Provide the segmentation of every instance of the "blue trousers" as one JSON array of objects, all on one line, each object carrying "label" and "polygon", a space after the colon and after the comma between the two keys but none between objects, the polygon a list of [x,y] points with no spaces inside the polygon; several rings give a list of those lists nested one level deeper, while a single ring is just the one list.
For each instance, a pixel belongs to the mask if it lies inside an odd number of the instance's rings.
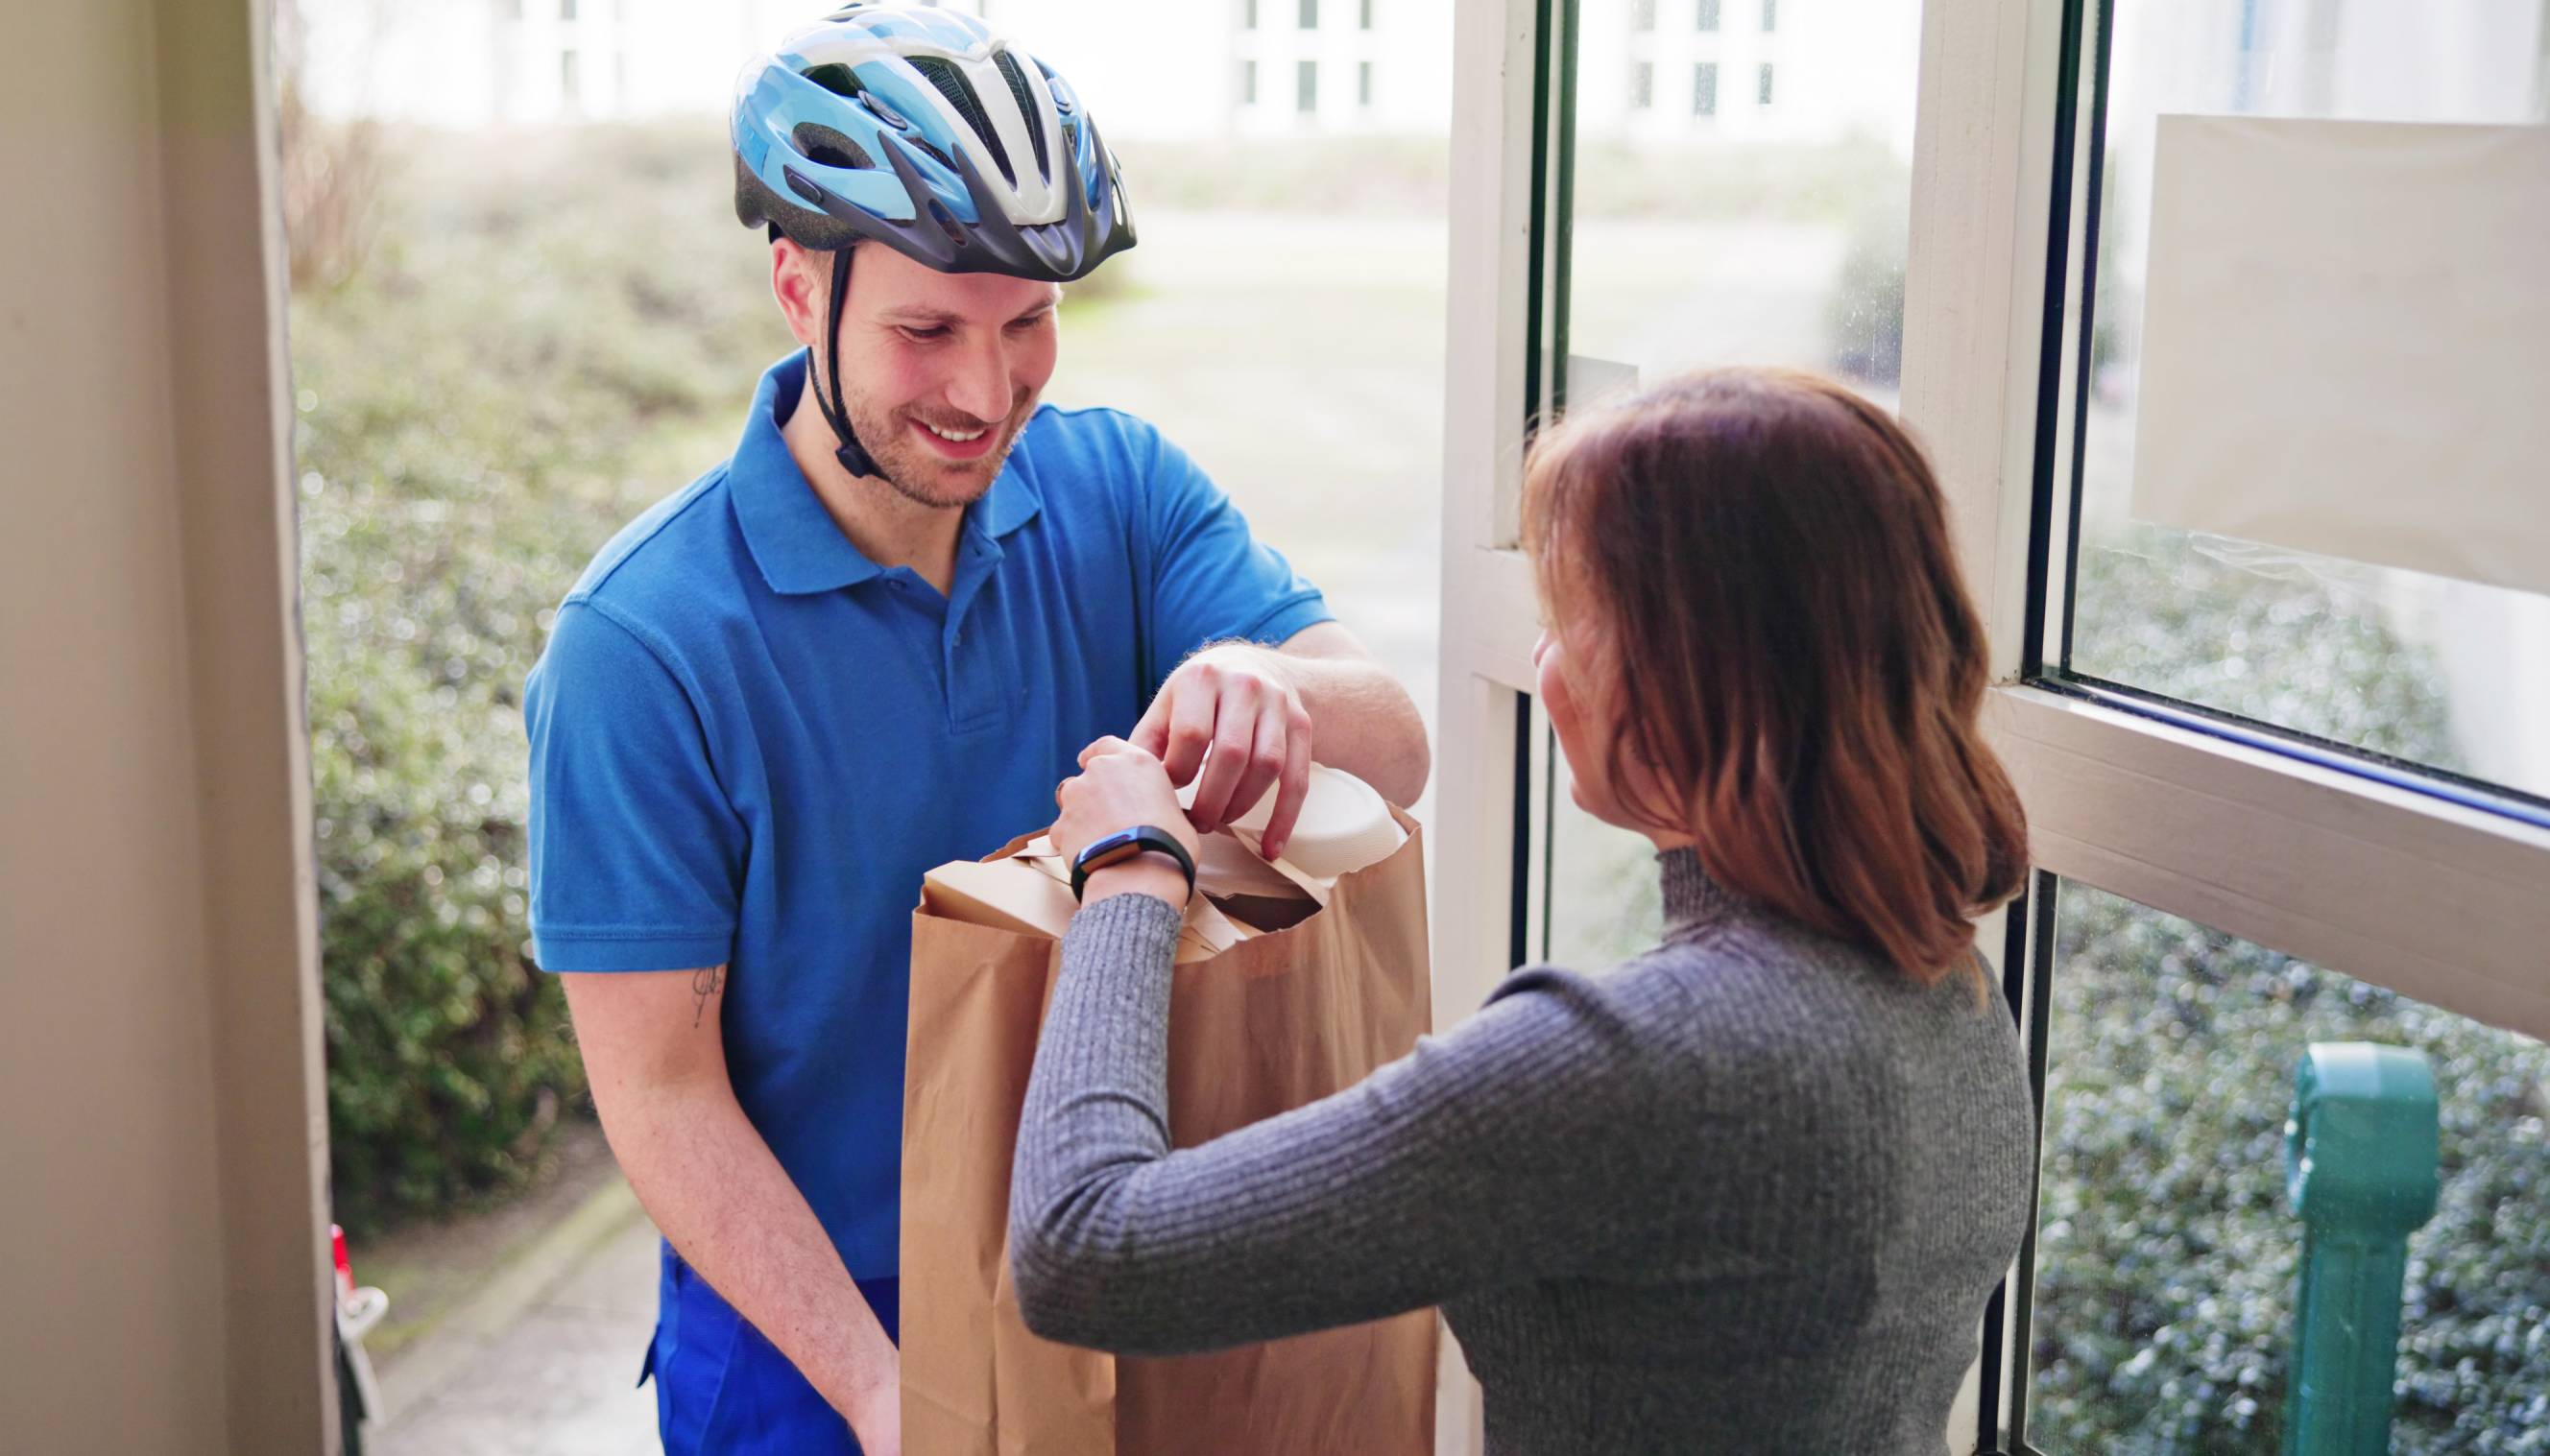
[{"label": "blue trousers", "polygon": [[[660,1435],[666,1456],[859,1456],[860,1448],[846,1423],[776,1347],[744,1319],[666,1244],[662,1245],[658,1321],[638,1383],[655,1382]],[[899,1339],[899,1281],[887,1279],[855,1281],[890,1339]]]}]

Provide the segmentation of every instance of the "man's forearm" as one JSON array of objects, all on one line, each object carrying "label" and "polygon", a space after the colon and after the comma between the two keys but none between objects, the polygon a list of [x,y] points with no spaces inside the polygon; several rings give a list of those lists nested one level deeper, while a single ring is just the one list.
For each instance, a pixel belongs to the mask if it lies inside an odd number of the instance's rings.
[{"label": "man's forearm", "polygon": [[814,1213],[725,1086],[682,1085],[644,1090],[604,1111],[605,1128],[621,1166],[656,1226],[713,1289],[786,1354],[822,1396],[857,1425],[860,1410],[899,1400],[897,1355]]},{"label": "man's forearm", "polygon": [[1357,776],[1394,804],[1411,806],[1422,793],[1430,772],[1430,754],[1422,718],[1406,690],[1378,663],[1367,657],[1307,654],[1290,646],[1273,650],[1312,719],[1315,760]]}]

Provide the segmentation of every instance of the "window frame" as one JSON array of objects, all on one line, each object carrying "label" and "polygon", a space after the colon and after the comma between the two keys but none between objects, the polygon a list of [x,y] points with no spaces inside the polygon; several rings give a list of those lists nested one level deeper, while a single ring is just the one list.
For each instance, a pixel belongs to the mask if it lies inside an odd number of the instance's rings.
[{"label": "window frame", "polygon": [[[2316,753],[2048,674],[2047,620],[2068,610],[2069,411],[2087,320],[2081,307],[2099,96],[2083,94],[2085,46],[2104,76],[2106,0],[1927,0],[1922,11],[1900,413],[1928,448],[1948,496],[1954,543],[1989,631],[1992,679],[1983,719],[2029,811],[2032,864],[2028,892],[1978,929],[2027,1042],[2033,1091],[2042,1107],[2052,886],[2070,879],[2475,1019],[2550,1040],[2550,975],[2536,949],[2550,938],[2550,827],[2436,789],[2439,778],[2376,773],[2356,754]],[[1517,548],[1520,456],[1541,406],[1563,407],[1574,75],[1573,0],[1465,0],[1456,15],[1446,415],[1434,998],[1438,1026],[1462,1020],[1527,948],[1532,794],[1529,646],[1538,631],[1529,569]],[[1982,1349],[1950,1427],[1958,1451],[2024,1454],[2034,1217],[2027,1243],[1984,1315]],[[1477,1392],[1447,1342],[1437,1449],[1446,1456],[1478,1450]]]}]

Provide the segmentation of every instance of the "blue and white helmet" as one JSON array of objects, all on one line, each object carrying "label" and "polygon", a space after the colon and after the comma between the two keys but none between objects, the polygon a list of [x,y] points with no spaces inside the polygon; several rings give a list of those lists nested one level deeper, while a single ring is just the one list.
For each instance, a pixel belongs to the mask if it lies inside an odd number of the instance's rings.
[{"label": "blue and white helmet", "polygon": [[932,6],[890,1],[847,5],[786,37],[774,52],[754,59],[739,75],[732,121],[738,219],[747,226],[771,225],[804,246],[828,251],[874,240],[939,271],[997,273],[1056,283],[1077,279],[1136,240],[1117,163],[1067,81],[977,18]]}]

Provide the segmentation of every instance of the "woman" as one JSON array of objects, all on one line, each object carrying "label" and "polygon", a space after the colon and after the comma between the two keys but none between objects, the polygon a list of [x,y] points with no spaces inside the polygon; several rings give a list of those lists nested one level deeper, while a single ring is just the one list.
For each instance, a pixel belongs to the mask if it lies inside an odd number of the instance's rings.
[{"label": "woman", "polygon": [[[1091,873],[1043,1031],[1015,1160],[1013,1267],[1029,1325],[1047,1337],[1128,1352],[1168,1354],[1260,1340],[1439,1304],[1483,1387],[1490,1452],[1937,1452],[1987,1296],[2016,1253],[2028,1212],[2033,1138],[2019,1042],[1973,950],[1971,919],[2015,893],[2026,857],[2014,792],[1977,732],[1986,644],[1951,558],[1939,491],[1915,445],[1885,414],[1835,385],[1792,372],[1729,370],[1694,375],[1544,434],[1526,467],[1526,537],[1550,621],[1536,653],[1537,686],[1586,812],[1654,840],[1667,922],[1662,944],[1598,979],[1540,966],[1517,972],[1474,1019],[1341,1094],[1189,1150],[1165,1144],[1165,1019],[1186,877],[1167,854],[1145,854]],[[1156,759],[1109,738],[1058,791],[1063,852],[1141,824],[1190,834]]]}]

